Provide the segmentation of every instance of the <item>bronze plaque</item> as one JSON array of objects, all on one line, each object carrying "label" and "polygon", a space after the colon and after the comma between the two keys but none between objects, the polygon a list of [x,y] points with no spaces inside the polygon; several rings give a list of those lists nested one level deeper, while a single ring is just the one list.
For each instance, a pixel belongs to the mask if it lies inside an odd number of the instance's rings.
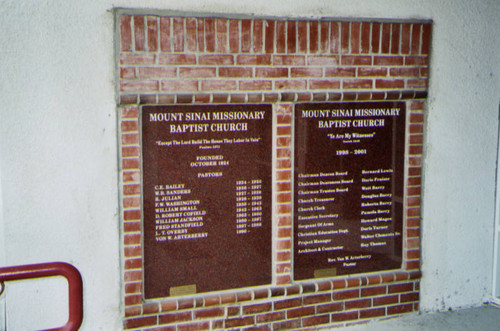
[{"label": "bronze plaque", "polygon": [[272,240],[271,222],[272,154],[272,105],[174,105],[170,106],[143,106],[141,116],[141,133],[143,188],[143,217],[144,291],[146,299],[189,294],[269,284],[271,280]]},{"label": "bronze plaque", "polygon": [[402,233],[404,198],[405,120],[405,104],[401,102],[372,102],[354,103],[326,103],[296,104],[295,109],[294,199],[294,280],[300,280],[394,269],[400,268],[402,263]]}]

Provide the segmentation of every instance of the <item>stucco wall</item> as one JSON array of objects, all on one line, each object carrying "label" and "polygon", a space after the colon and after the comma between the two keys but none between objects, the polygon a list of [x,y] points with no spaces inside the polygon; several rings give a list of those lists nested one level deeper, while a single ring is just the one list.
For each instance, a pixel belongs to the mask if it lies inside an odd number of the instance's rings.
[{"label": "stucco wall", "polygon": [[[84,330],[117,329],[121,328],[120,293],[120,266],[117,127],[117,111],[115,105],[113,7],[148,8],[194,12],[234,13],[265,16],[324,17],[424,18],[434,20],[432,42],[424,172],[421,310],[434,310],[478,305],[490,299],[492,264],[495,175],[497,146],[498,107],[500,84],[499,21],[500,5],[499,1],[398,1],[342,1],[298,0],[293,2],[260,0],[242,2],[233,0],[208,0],[192,2],[169,1],[6,1],[0,7],[0,73],[1,117],[0,124],[1,216],[0,231],[6,249],[0,250],[0,263],[11,265],[61,260],[74,264],[83,273],[85,308]],[[38,312],[25,319],[12,315],[10,326],[15,330],[43,319]],[[7,295],[7,302],[23,302],[23,295],[13,291]],[[57,291],[65,287],[55,282],[43,287]],[[64,311],[56,314],[55,321],[64,320]]]}]

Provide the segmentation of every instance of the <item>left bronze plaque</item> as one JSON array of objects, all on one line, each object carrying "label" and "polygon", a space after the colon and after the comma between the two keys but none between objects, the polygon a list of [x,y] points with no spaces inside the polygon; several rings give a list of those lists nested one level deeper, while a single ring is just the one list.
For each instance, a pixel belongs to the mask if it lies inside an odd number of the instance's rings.
[{"label": "left bronze plaque", "polygon": [[142,182],[143,214],[144,295],[146,299],[183,295],[270,284],[271,280],[271,269],[272,131],[272,105],[247,105],[198,105],[142,106],[141,118]]}]

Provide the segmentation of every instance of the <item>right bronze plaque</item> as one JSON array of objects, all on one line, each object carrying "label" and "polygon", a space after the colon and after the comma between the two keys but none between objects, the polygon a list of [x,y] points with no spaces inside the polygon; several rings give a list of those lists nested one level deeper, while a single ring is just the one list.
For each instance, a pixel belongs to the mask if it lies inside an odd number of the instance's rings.
[{"label": "right bronze plaque", "polygon": [[404,201],[405,140],[406,114],[404,102],[353,102],[349,103],[312,103],[295,105],[294,197],[294,280],[300,280],[402,268],[402,232]]}]

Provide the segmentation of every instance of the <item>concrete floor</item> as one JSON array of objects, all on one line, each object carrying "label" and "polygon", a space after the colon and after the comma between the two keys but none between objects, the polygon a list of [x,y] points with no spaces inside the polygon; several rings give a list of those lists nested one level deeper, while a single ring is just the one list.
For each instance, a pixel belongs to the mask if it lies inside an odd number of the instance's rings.
[{"label": "concrete floor", "polygon": [[448,312],[440,313],[411,314],[404,316],[381,321],[371,322],[366,324],[347,327],[342,329],[348,331],[409,331],[423,331],[427,330],[432,331],[496,331],[500,330],[500,309],[498,306],[486,305],[485,306]]}]

